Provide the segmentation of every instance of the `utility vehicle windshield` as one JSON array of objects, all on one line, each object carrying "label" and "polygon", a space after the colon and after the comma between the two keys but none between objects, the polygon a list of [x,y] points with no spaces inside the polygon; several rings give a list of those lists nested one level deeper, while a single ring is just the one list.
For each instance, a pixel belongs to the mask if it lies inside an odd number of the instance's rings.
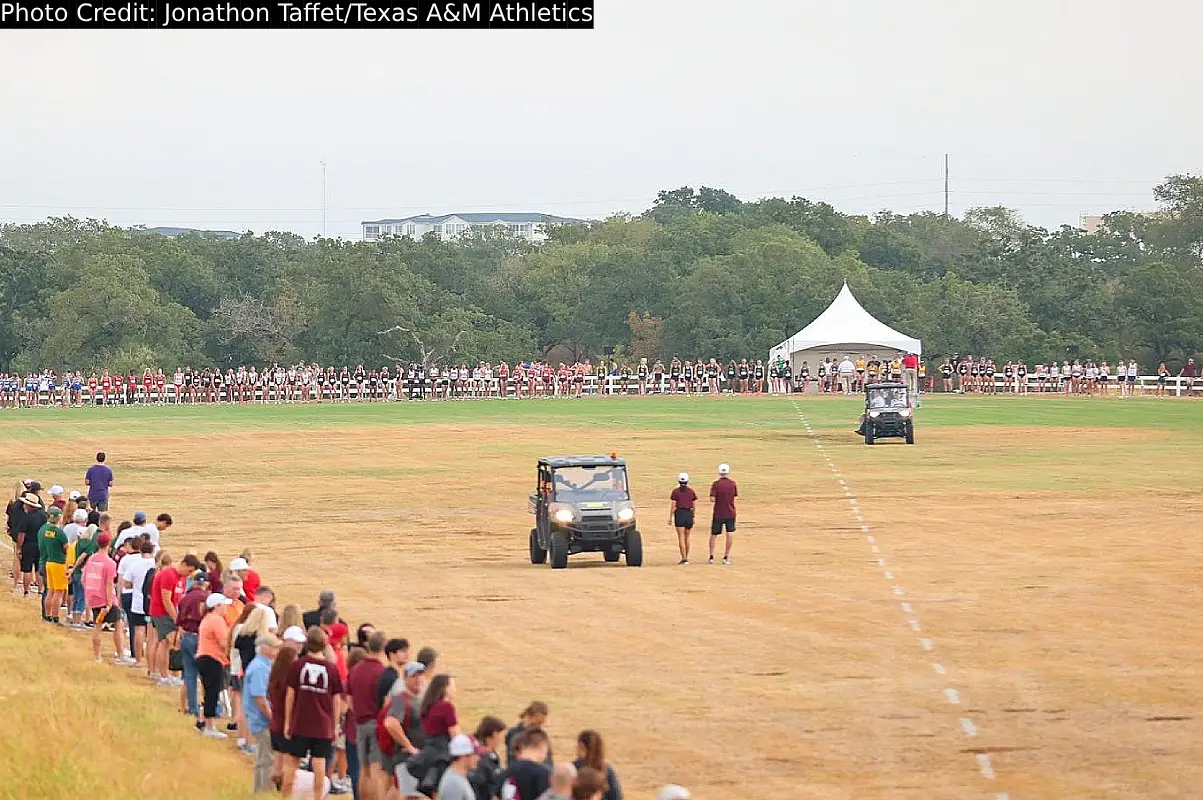
[{"label": "utility vehicle windshield", "polygon": [[871,389],[869,396],[869,409],[888,409],[903,408],[907,406],[907,391],[905,387],[885,388]]},{"label": "utility vehicle windshield", "polygon": [[556,501],[569,503],[622,501],[629,499],[627,479],[625,467],[619,466],[598,466],[594,467],[565,467],[554,470],[554,497]]}]

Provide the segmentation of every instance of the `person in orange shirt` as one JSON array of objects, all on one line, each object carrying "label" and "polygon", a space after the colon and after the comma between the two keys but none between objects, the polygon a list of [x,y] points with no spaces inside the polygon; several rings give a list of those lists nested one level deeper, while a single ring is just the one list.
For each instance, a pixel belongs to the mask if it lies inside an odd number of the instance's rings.
[{"label": "person in orange shirt", "polygon": [[241,580],[232,577],[223,583],[221,593],[231,602],[220,610],[228,627],[232,629],[241,616],[246,605],[244,601],[240,599],[242,595],[243,587]]},{"label": "person in orange shirt", "polygon": [[215,727],[219,694],[222,689],[224,672],[229,663],[228,646],[229,628],[223,612],[231,604],[231,600],[223,594],[213,593],[206,598],[204,615],[199,625],[196,663],[203,687],[204,736],[209,738],[226,739],[227,735]]}]

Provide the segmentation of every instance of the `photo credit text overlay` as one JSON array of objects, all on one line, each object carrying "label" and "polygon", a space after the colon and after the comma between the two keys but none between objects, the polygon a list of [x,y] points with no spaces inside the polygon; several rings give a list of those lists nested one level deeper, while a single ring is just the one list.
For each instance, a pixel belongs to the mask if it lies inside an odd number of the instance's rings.
[{"label": "photo credit text overlay", "polygon": [[545,28],[590,29],[594,28],[594,0],[536,0],[461,2],[401,2],[385,0],[374,2],[253,2],[249,3],[136,1],[128,2],[22,2],[18,0],[0,0],[0,29],[135,29],[139,28],[218,29],[302,29],[375,28],[390,29],[489,29],[540,29]]}]

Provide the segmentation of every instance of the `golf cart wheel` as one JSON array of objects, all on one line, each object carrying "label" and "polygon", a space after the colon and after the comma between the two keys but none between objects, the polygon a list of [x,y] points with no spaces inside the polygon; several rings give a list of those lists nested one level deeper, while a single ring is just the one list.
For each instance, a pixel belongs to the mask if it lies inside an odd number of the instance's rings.
[{"label": "golf cart wheel", "polygon": [[907,420],[905,428],[905,442],[909,445],[913,445],[915,440],[914,437],[914,428],[912,420]]},{"label": "golf cart wheel", "polygon": [[604,560],[608,563],[614,563],[619,560],[621,553],[618,549],[611,549],[603,551]]},{"label": "golf cart wheel", "polygon": [[550,544],[550,561],[552,569],[563,569],[567,567],[568,559],[568,538],[566,534],[562,532],[554,532],[552,536]]},{"label": "golf cart wheel", "polygon": [[633,529],[626,534],[625,545],[626,563],[628,567],[638,567],[642,566],[643,555],[642,540],[640,532]]},{"label": "golf cart wheel", "polygon": [[548,553],[539,546],[537,533],[537,529],[532,529],[530,533],[530,555],[531,563],[536,565],[545,563]]},{"label": "golf cart wheel", "polygon": [[866,445],[874,445],[874,434],[872,422],[866,421],[865,426],[864,439]]}]

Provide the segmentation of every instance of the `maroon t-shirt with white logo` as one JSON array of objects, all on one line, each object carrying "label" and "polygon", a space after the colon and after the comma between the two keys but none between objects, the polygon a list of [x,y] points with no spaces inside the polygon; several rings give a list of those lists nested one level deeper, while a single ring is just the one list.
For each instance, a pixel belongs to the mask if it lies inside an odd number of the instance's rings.
[{"label": "maroon t-shirt with white logo", "polygon": [[713,512],[713,519],[720,520],[736,518],[735,499],[738,495],[736,483],[729,478],[724,476],[715,481],[711,486],[710,495],[714,499]]},{"label": "maroon t-shirt with white logo", "polygon": [[676,505],[676,509],[694,509],[697,498],[696,492],[691,488],[687,486],[679,486],[671,491],[670,498]]},{"label": "maroon t-shirt with white logo", "polygon": [[334,709],[335,696],[343,694],[343,688],[337,667],[334,663],[306,655],[299,659],[291,669],[287,685],[296,692],[291,715],[292,730],[285,733],[290,737],[301,737],[331,740],[335,738]]}]

